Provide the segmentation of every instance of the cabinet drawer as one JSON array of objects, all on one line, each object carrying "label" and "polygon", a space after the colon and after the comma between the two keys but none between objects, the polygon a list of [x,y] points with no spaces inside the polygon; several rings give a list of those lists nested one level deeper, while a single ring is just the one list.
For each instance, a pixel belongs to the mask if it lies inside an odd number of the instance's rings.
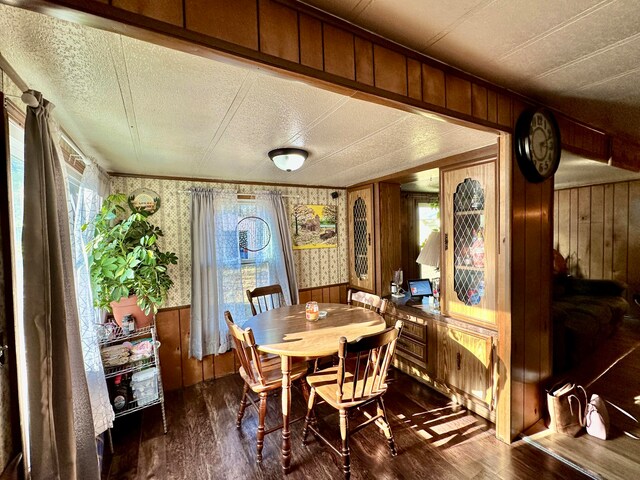
[{"label": "cabinet drawer", "polygon": [[404,336],[404,332],[403,335],[397,339],[397,354],[404,357],[422,367],[426,369],[427,363],[427,348],[425,344],[414,340],[408,337]]},{"label": "cabinet drawer", "polygon": [[403,312],[395,312],[393,315],[385,314],[386,322],[388,326],[393,326],[397,320],[401,320],[404,325],[403,330],[403,334],[423,343],[427,343],[427,325],[411,320],[416,318],[409,315],[403,314]]},{"label": "cabinet drawer", "polygon": [[437,325],[438,347],[437,375],[445,383],[482,401],[488,405],[492,404],[492,337],[484,336],[445,325]]}]

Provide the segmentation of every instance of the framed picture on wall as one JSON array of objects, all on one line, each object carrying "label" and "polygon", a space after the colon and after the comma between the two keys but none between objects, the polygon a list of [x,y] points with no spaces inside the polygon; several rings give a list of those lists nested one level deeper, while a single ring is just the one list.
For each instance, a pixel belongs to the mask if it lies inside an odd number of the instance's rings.
[{"label": "framed picture on wall", "polygon": [[293,249],[337,248],[337,217],[338,213],[336,205],[295,205],[293,211],[291,225]]}]

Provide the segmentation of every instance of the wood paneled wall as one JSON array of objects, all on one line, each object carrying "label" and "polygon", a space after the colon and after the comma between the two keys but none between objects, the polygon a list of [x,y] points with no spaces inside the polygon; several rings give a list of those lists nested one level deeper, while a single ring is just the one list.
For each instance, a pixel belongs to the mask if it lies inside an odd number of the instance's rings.
[{"label": "wood paneled wall", "polygon": [[[156,317],[157,333],[161,346],[159,352],[163,384],[166,391],[178,389],[199,383],[206,380],[217,378],[237,372],[240,367],[233,351],[218,355],[208,355],[201,361],[189,357],[190,321],[190,306],[160,310]],[[301,290],[299,292],[301,304],[311,300],[326,303],[346,303],[347,293],[346,283]]]},{"label": "wood paneled wall", "polygon": [[513,437],[535,423],[543,414],[545,407],[543,400],[544,387],[551,374],[551,342],[550,333],[551,311],[551,259],[553,234],[551,221],[553,196],[553,178],[537,184],[526,181],[517,164],[514,153],[512,157],[511,208],[512,216],[511,233],[511,433]]},{"label": "wood paneled wall", "polygon": [[[1,2],[58,16],[64,19],[102,28],[203,56],[211,56],[215,52],[290,71],[376,96],[478,124],[511,132],[516,104],[525,100],[514,93],[391,42],[379,36],[297,1],[289,0],[168,0],[152,2],[145,0],[46,0],[36,2],[26,0],[0,0]],[[624,168],[640,169],[640,157],[631,154],[624,141],[611,148],[612,137],[564,115],[558,115],[563,148],[606,162],[612,152],[614,163]]]},{"label": "wood paneled wall", "polygon": [[640,181],[630,181],[558,190],[554,192],[554,247],[568,260],[567,264],[571,274],[578,277],[597,279],[613,279],[628,283],[627,296],[635,312],[639,311],[630,297],[635,293],[640,292],[640,216]]}]

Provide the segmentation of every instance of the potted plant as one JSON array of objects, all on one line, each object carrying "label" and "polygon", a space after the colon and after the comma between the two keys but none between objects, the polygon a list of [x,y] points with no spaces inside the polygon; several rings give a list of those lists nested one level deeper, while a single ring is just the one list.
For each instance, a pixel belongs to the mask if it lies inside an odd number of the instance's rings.
[{"label": "potted plant", "polygon": [[162,230],[149,222],[147,212],[137,211],[122,219],[127,201],[126,195],[119,193],[108,196],[104,201],[100,210],[91,223],[83,225],[83,230],[89,227],[95,228],[95,236],[87,245],[88,260],[95,305],[113,312],[117,322],[121,324],[122,315],[133,314],[138,326],[148,325],[151,317],[166,300],[168,290],[174,284],[167,271],[168,265],[177,263],[177,257],[174,252],[162,252],[157,242],[163,235]]}]

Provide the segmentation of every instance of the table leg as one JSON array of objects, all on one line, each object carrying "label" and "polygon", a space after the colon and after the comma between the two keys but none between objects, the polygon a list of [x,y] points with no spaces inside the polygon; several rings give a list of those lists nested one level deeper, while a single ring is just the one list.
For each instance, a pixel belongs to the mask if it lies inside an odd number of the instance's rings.
[{"label": "table leg", "polygon": [[291,406],[291,357],[287,356],[281,356],[282,386],[282,413],[283,417],[282,438],[282,466],[284,474],[289,473],[291,460],[291,449],[289,417]]}]

